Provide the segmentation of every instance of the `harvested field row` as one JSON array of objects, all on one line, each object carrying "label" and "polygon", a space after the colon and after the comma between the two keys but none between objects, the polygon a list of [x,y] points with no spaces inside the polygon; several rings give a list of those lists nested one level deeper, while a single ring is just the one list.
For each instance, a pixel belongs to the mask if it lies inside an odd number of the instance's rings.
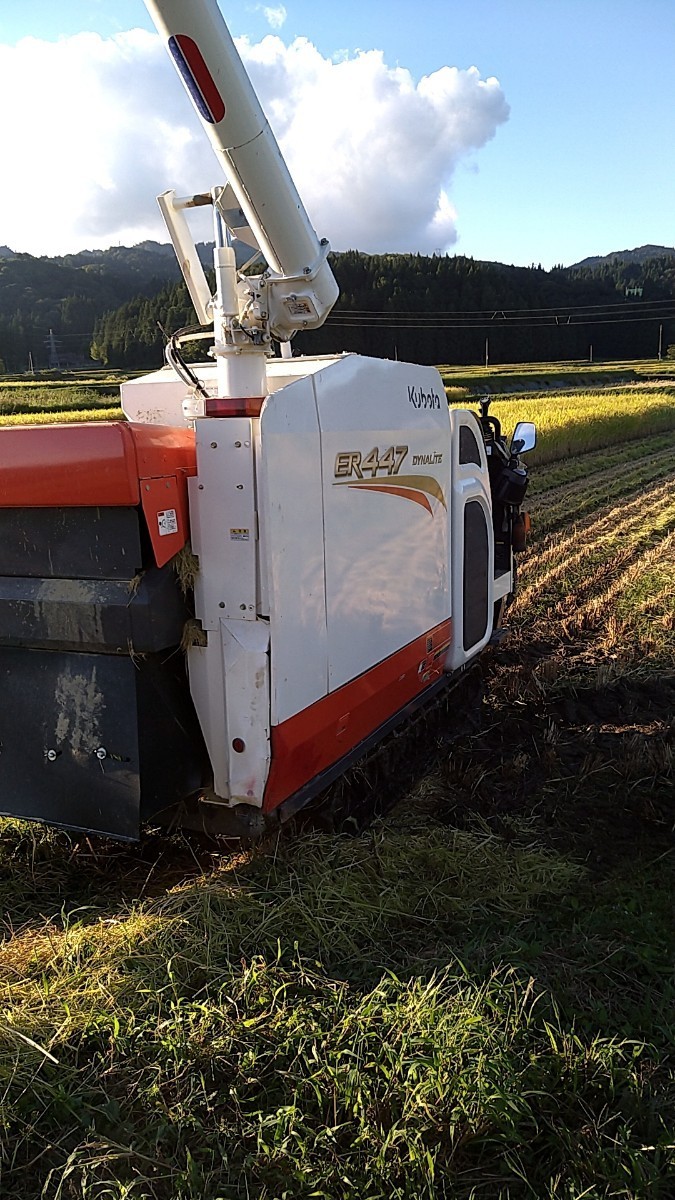
[{"label": "harvested field row", "polygon": [[537,469],[532,476],[529,494],[539,496],[559,486],[566,486],[578,480],[584,480],[599,472],[611,471],[615,468],[638,459],[643,460],[662,450],[670,450],[675,456],[675,438],[671,431],[625,442],[619,442],[612,446],[571,458],[565,462],[551,463]]},{"label": "harvested field row", "polygon": [[534,543],[536,549],[521,566],[521,587],[513,611],[514,615],[527,609],[535,597],[541,602],[543,589],[550,589],[555,582],[559,587],[546,593],[546,604],[554,603],[563,596],[574,596],[577,586],[596,587],[598,583],[597,572],[620,569],[621,564],[630,560],[643,547],[650,544],[672,528],[675,523],[675,498],[673,486],[675,470],[671,470],[667,477],[643,489],[621,504],[606,506],[601,513],[575,525],[563,536],[553,533]]},{"label": "harvested field row", "polygon": [[602,505],[620,497],[629,500],[636,489],[641,489],[666,476],[670,476],[675,470],[675,451],[669,447],[605,469],[590,472],[585,479],[580,479],[567,485],[561,485],[536,493],[531,505],[535,513],[535,522],[538,541],[546,534],[561,526],[566,527],[593,513]]}]

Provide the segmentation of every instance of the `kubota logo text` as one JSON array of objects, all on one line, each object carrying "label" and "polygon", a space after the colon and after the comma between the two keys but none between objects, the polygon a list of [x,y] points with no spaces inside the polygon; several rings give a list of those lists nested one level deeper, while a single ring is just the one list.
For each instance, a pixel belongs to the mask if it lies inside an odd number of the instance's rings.
[{"label": "kubota logo text", "polygon": [[432,389],[428,391],[422,388],[412,385],[408,385],[408,399],[410,404],[416,409],[432,409],[441,410],[442,406],[441,397],[438,392]]}]

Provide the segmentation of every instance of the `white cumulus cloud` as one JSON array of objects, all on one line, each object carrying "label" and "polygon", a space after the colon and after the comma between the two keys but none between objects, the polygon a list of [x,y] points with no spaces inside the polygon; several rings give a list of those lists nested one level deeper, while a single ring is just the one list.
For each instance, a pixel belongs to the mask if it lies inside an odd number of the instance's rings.
[{"label": "white cumulus cloud", "polygon": [[[182,195],[219,183],[218,165],[157,35],[136,29],[108,38],[86,32],[51,43],[28,37],[13,47],[0,45],[0,111],[4,112],[3,133],[4,186],[0,191],[0,244],[35,253],[57,253],[153,237],[166,241],[154,195],[173,186]],[[448,248],[456,239],[456,214],[451,202],[451,180],[458,162],[484,145],[508,117],[508,106],[497,79],[482,79],[478,70],[446,66],[416,82],[407,69],[388,67],[380,51],[368,51],[335,61],[323,57],[312,43],[300,37],[288,45],[271,34],[255,45],[242,38],[237,44],[317,231],[337,249],[352,247],[367,251],[430,251]]]},{"label": "white cumulus cloud", "polygon": [[286,8],[282,5],[274,7],[263,6],[263,13],[269,25],[274,29],[280,29],[284,24],[287,18],[287,13]]},{"label": "white cumulus cloud", "polygon": [[381,51],[362,52],[338,62],[324,58],[310,42],[299,37],[289,46],[271,34],[255,46],[244,40],[237,43],[311,217],[337,248],[353,247],[368,251],[428,251],[449,246],[456,240],[455,213],[447,191],[458,160],[484,145],[508,117],[509,109],[497,79],[482,80],[476,67],[465,70],[446,66],[416,83],[407,69],[387,67]]}]

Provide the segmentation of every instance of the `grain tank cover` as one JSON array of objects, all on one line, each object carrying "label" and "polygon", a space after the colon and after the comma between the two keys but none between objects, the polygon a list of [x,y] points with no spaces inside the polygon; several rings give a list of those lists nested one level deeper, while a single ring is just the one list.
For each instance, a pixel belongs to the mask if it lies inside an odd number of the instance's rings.
[{"label": "grain tank cover", "polygon": [[195,473],[194,433],[190,430],[156,425],[117,422],[18,427],[3,430],[0,439],[0,508],[136,507],[142,505],[157,566],[162,566],[183,546],[188,536],[187,478]]}]

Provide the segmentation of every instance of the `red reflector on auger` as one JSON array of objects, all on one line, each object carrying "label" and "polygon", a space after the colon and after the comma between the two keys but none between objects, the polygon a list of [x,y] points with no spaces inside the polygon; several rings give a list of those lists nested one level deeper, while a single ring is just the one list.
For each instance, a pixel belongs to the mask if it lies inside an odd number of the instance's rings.
[{"label": "red reflector on auger", "polygon": [[185,33],[170,36],[168,44],[170,52],[196,107],[204,120],[211,124],[218,124],[225,117],[226,107],[201,51],[195,41]]}]

